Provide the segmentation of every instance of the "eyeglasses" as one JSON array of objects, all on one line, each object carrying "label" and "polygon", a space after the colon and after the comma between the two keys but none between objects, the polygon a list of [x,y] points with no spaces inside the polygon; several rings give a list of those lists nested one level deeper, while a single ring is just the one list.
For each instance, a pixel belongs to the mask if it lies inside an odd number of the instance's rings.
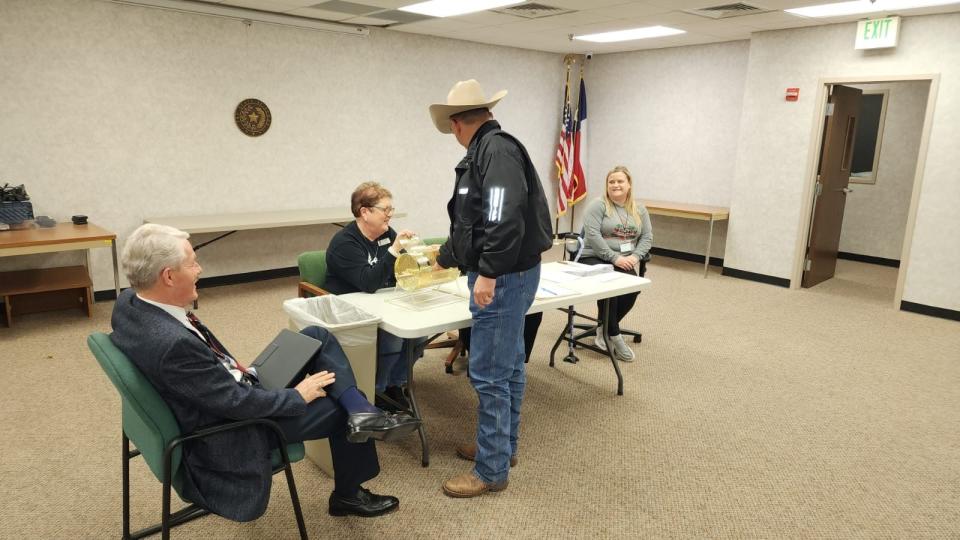
[{"label": "eyeglasses", "polygon": [[382,211],[384,214],[389,216],[394,214],[396,210],[396,208],[392,207],[384,207],[373,205],[368,208],[375,208]]}]

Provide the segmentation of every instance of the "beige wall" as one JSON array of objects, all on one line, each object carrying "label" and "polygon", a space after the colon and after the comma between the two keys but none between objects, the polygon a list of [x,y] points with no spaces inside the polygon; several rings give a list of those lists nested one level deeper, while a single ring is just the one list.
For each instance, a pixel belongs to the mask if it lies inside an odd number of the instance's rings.
[{"label": "beige wall", "polygon": [[[392,188],[410,217],[395,223],[429,235],[444,233],[452,168],[463,153],[453,139],[437,134],[427,118],[426,105],[443,99],[453,80],[478,77],[489,94],[504,87],[511,92],[495,111],[506,127],[526,142],[552,200],[553,164],[563,72],[559,55],[376,30],[362,38],[131,7],[90,0],[5,0],[0,6],[0,93],[10,105],[0,117],[2,181],[28,184],[38,212],[63,220],[80,211],[124,237],[147,216],[342,205],[357,182],[377,178]],[[853,23],[757,33],[750,41],[597,56],[587,70],[590,99],[589,196],[600,193],[600,178],[612,164],[625,163],[637,173],[639,196],[731,206],[731,222],[714,255],[722,254],[728,267],[789,279],[801,216],[818,81],[825,77],[940,74],[940,82],[903,300],[960,310],[960,289],[951,278],[960,264],[956,242],[960,235],[960,155],[955,151],[960,129],[960,51],[951,38],[960,14],[904,18],[900,45],[892,51],[853,51]],[[300,229],[241,233],[204,250],[207,276],[291,266],[298,251],[324,246],[329,229]],[[271,105],[275,123],[266,136],[253,140],[240,134],[231,121],[234,105],[246,97],[258,97]],[[702,253],[700,224],[657,219],[657,246]],[[60,264],[76,255],[47,255],[0,261],[0,269]],[[113,287],[107,252],[94,255],[95,286],[101,290]],[[784,102],[785,87],[800,86],[800,102]]]},{"label": "beige wall", "polygon": [[[960,14],[904,18],[899,47],[888,51],[855,51],[852,46],[855,24],[843,24],[754,34],[751,41],[731,203],[731,217],[726,244],[725,265],[729,267],[789,279],[793,269],[795,248],[801,221],[800,211],[808,180],[805,176],[812,129],[819,106],[815,99],[819,79],[828,78],[940,74],[940,82],[903,295],[903,300],[955,310],[960,309],[960,289],[953,278],[960,263],[960,250],[955,249],[960,235],[960,213],[955,212],[960,196],[960,155],[956,151],[960,130],[960,50],[953,39],[954,29],[960,22]],[[801,99],[795,103],[784,102],[785,87],[801,87]]]},{"label": "beige wall", "polygon": [[[526,143],[549,189],[560,99],[562,57],[558,55],[378,30],[366,38],[209,17],[88,0],[2,0],[0,6],[0,94],[7,105],[1,116],[0,181],[27,184],[37,212],[62,221],[79,212],[124,238],[146,217],[348,205],[353,187],[371,178],[385,183],[396,194],[396,206],[409,214],[394,224],[430,235],[446,234],[446,202],[452,190],[453,168],[464,153],[453,137],[438,133],[429,119],[427,105],[444,99],[455,80],[477,77],[489,95],[504,87],[510,93],[494,111],[505,127]],[[332,227],[304,228],[239,233],[201,250],[206,276],[294,266],[298,252],[323,247]],[[257,97],[270,105],[274,124],[263,137],[249,139],[234,126],[233,109],[242,99]],[[80,262],[79,254],[0,258],[0,270]],[[109,250],[94,250],[94,284],[97,290],[113,289]]]},{"label": "beige wall", "polygon": [[[628,165],[635,179],[635,191],[638,197],[727,207],[730,201],[749,44],[748,40],[650,51],[596,56],[589,67],[588,78],[590,141],[588,172],[590,198],[602,195],[605,173],[616,164]],[[658,247],[700,254],[705,251],[706,225],[702,222],[653,215],[654,244]],[[726,225],[722,223],[715,228],[712,256],[723,256]]]}]

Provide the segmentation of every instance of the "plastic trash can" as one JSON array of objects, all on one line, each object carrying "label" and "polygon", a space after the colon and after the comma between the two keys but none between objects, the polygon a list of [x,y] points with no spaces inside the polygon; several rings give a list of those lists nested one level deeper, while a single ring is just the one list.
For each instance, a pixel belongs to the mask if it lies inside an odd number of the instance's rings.
[{"label": "plastic trash can", "polygon": [[[291,329],[298,331],[308,326],[318,326],[326,329],[337,338],[354,372],[358,388],[372,401],[375,394],[375,388],[377,357],[377,333],[380,317],[373,315],[334,295],[324,295],[310,298],[295,298],[284,301],[283,308],[288,315]],[[308,458],[330,476],[334,476],[329,444],[326,440],[305,441],[305,451]]]}]

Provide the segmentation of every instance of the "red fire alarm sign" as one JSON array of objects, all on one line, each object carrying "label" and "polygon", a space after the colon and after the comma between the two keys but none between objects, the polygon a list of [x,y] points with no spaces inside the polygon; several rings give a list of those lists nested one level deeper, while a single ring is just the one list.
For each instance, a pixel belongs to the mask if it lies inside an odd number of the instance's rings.
[{"label": "red fire alarm sign", "polygon": [[786,88],[786,93],[785,97],[786,101],[798,101],[799,95],[799,88]]}]

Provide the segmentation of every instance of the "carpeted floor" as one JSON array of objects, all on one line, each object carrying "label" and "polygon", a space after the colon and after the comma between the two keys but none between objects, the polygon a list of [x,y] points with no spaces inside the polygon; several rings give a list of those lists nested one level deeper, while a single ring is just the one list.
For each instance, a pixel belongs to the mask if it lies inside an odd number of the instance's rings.
[{"label": "carpeted floor", "polygon": [[[375,491],[397,495],[402,500],[399,512],[376,519],[332,518],[325,513],[332,482],[307,461],[297,464],[295,474],[309,530],[313,538],[959,538],[960,529],[960,326],[954,322],[896,311],[891,307],[897,270],[841,260],[836,278],[813,289],[794,291],[712,274],[705,280],[698,264],[658,257],[647,272],[653,283],[623,325],[644,331],[636,363],[624,364],[625,396],[615,396],[616,380],[608,360],[584,351],[579,364],[546,365],[551,345],[564,320],[560,312],[546,315],[528,377],[520,458],[506,491],[470,500],[453,500],[440,493],[441,481],[470,468],[453,454],[453,445],[473,438],[476,399],[459,364],[457,375],[444,374],[439,350],[417,363],[417,380],[432,450],[431,467],[421,468],[417,437],[379,446],[383,473],[368,485]],[[112,302],[97,303],[91,320],[74,311],[23,316],[12,329],[0,328],[0,346],[5,390],[0,398],[2,416],[0,534],[2,538],[117,538],[120,533],[120,414],[118,396],[85,347],[86,334],[108,329]],[[287,279],[201,290],[201,316],[235,354],[248,362],[287,321],[279,303],[295,294],[295,279]],[[283,478],[277,476],[268,513],[253,523],[237,524],[212,515],[175,530],[174,538],[296,538],[296,529]],[[159,518],[160,485],[141,462],[132,467],[134,526]]]}]

